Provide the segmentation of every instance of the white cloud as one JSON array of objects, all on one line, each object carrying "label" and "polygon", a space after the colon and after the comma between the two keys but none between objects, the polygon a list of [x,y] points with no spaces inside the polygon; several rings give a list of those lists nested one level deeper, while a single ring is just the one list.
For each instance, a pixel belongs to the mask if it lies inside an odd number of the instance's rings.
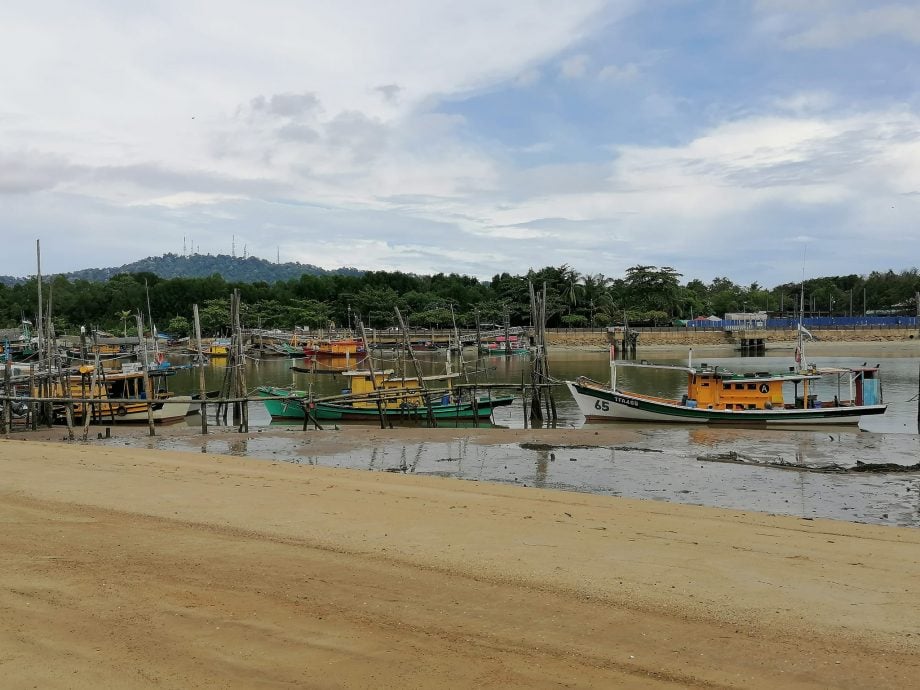
[{"label": "white cloud", "polygon": [[807,3],[793,2],[786,0],[761,0],[757,5],[761,27],[770,32],[784,34],[786,46],[801,49],[819,49],[844,47],[863,40],[886,36],[920,44],[920,7],[901,3],[878,4],[866,10],[866,3],[828,0]]},{"label": "white cloud", "polygon": [[[288,257],[331,268],[344,264],[418,271],[455,270],[483,276],[567,261],[583,271],[611,273],[635,262],[703,264],[738,250],[780,255],[796,236],[814,237],[828,257],[859,262],[858,246],[828,239],[873,237],[890,245],[909,237],[889,258],[920,251],[910,232],[920,211],[920,121],[910,111],[847,109],[821,81],[799,82],[758,111],[784,84],[776,79],[752,104],[733,94],[705,111],[741,113],[720,124],[692,117],[698,105],[692,91],[668,83],[667,62],[681,59],[679,48],[617,53],[617,62],[598,48],[599,29],[635,6],[631,0],[439,3],[420,0],[311,4],[277,0],[257,9],[239,0],[230,0],[216,13],[211,2],[164,0],[138,8],[91,0],[74,13],[71,4],[0,5],[5,40],[0,45],[0,229],[11,246],[0,273],[21,272],[35,235],[62,249],[62,270],[105,262],[99,252],[122,251],[116,263],[181,247],[183,235],[194,234],[203,251],[229,251],[228,235],[252,248],[281,246]],[[759,2],[755,30],[808,45],[840,45],[870,36],[914,37],[914,8],[889,4],[868,10],[859,2]],[[603,119],[624,106],[650,125],[638,133]],[[635,99],[613,104],[610,83],[635,80]],[[556,90],[585,92],[591,103],[560,102]],[[598,78],[575,90],[546,74],[569,79]],[[687,115],[685,126],[665,132],[660,124]],[[636,135],[645,143],[626,145],[622,137]],[[92,241],[96,255],[75,244]],[[654,88],[640,89],[646,71]]]},{"label": "white cloud", "polygon": [[589,56],[582,54],[578,54],[569,57],[563,60],[560,67],[560,75],[567,79],[580,79],[586,75],[590,60]]},{"label": "white cloud", "polygon": [[542,77],[540,70],[535,68],[530,68],[519,74],[513,81],[514,85],[518,88],[528,88],[538,83]]},{"label": "white cloud", "polygon": [[804,115],[827,110],[836,104],[836,99],[832,93],[825,91],[802,91],[774,99],[772,104],[778,109],[800,115]]},{"label": "white cloud", "polygon": [[636,78],[639,74],[639,69],[637,65],[633,63],[628,63],[621,66],[612,64],[604,66],[598,73],[598,78],[607,81],[628,81]]},{"label": "white cloud", "polygon": [[220,204],[230,201],[238,201],[245,198],[237,195],[219,194],[206,194],[191,192],[182,192],[175,194],[154,198],[144,201],[140,201],[134,202],[129,205],[145,205],[162,206],[168,208],[183,208],[193,206],[206,206]]}]

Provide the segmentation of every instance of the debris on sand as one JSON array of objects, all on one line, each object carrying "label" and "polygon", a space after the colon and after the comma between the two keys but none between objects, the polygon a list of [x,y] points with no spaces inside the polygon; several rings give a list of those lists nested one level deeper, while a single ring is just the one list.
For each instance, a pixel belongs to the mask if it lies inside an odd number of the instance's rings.
[{"label": "debris on sand", "polygon": [[902,465],[895,463],[865,463],[858,460],[855,465],[843,465],[832,463],[817,465],[804,465],[797,462],[788,461],[779,456],[771,457],[757,457],[732,451],[720,453],[713,453],[696,456],[699,461],[746,464],[808,472],[833,473],[901,473],[920,472],[920,462],[913,465]]}]

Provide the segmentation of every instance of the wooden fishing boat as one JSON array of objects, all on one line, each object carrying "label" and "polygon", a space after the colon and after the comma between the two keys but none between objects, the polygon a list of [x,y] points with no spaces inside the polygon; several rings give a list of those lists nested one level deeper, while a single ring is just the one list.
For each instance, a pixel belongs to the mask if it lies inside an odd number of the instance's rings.
[{"label": "wooden fishing boat", "polygon": [[493,341],[481,343],[480,348],[480,353],[496,356],[529,354],[530,348],[516,335],[510,335],[506,341],[504,336],[496,336]]},{"label": "wooden fishing boat", "polygon": [[326,357],[331,358],[354,358],[365,354],[365,348],[362,340],[355,338],[337,338],[335,339],[315,339],[303,346],[302,351],[305,356],[322,358]]},{"label": "wooden fishing boat", "polygon": [[[581,377],[566,384],[587,421],[621,421],[721,424],[751,427],[781,427],[822,424],[858,424],[863,416],[884,414],[888,406],[883,403],[879,368],[866,366],[846,368],[791,367],[789,372],[734,373],[721,368],[704,365],[693,367],[692,358],[687,367],[611,361],[611,381],[609,385]],[[622,389],[617,385],[616,366],[623,366],[682,372],[688,377],[686,391],[678,400]],[[793,395],[787,396],[784,389],[793,388]]]},{"label": "wooden fishing boat", "polygon": [[[380,417],[381,410],[388,419],[425,419],[428,414],[426,395],[417,377],[396,377],[391,369],[373,374],[363,370],[350,370],[339,374],[348,378],[351,386],[337,399],[310,400],[306,392],[267,386],[260,387],[258,391],[273,420],[303,420],[307,408],[316,420],[374,421]],[[465,420],[490,418],[494,408],[511,404],[514,396],[479,397],[475,400],[459,396],[450,384],[459,374],[440,374],[422,377],[430,401],[431,413],[435,419],[448,419]]]},{"label": "wooden fishing boat", "polygon": [[[124,365],[121,371],[97,373],[94,377],[92,365],[80,367],[73,376],[57,379],[51,397],[78,399],[82,401],[73,403],[73,413],[76,420],[81,421],[85,413],[92,414],[92,419],[102,423],[148,423],[148,400],[152,400],[152,415],[155,422],[161,424],[175,423],[184,419],[192,402],[191,396],[177,396],[166,390],[165,381],[166,371],[153,370],[148,372],[148,379],[153,390],[150,396],[145,388],[145,378],[139,364]],[[63,421],[67,406],[61,404],[55,404],[55,417]]]}]

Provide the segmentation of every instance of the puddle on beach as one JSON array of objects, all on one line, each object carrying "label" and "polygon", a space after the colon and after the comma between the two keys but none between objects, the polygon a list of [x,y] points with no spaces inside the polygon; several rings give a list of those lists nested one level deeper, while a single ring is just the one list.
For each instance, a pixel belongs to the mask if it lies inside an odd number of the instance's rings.
[{"label": "puddle on beach", "polygon": [[[381,445],[320,454],[313,448],[311,432],[292,431],[233,439],[194,436],[111,438],[105,444],[229,455],[302,464],[428,475],[763,512],[813,518],[920,527],[920,472],[890,473],[816,473],[763,465],[773,460],[805,466],[853,465],[857,462],[914,465],[920,460],[920,436],[911,434],[877,434],[854,431],[794,431],[780,434],[775,431],[664,427],[639,431],[639,442],[614,447],[545,445],[521,443],[485,444],[464,438],[443,442],[386,442]],[[758,460],[758,465],[703,461],[702,456],[733,453]]]}]

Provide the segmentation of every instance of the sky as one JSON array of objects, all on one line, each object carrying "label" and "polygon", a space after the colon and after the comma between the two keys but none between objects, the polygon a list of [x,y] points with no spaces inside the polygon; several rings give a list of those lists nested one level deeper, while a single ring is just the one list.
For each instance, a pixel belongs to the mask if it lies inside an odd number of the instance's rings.
[{"label": "sky", "polygon": [[846,0],[493,0],[209,1],[193,0],[0,3],[0,276],[35,274],[35,240],[41,240],[43,274],[118,265],[165,253],[237,254],[334,267],[490,276],[567,264],[580,273],[620,277],[630,265],[672,266],[687,280],[726,277],[740,284],[776,285],[809,277],[917,267],[920,243],[920,3]]}]

